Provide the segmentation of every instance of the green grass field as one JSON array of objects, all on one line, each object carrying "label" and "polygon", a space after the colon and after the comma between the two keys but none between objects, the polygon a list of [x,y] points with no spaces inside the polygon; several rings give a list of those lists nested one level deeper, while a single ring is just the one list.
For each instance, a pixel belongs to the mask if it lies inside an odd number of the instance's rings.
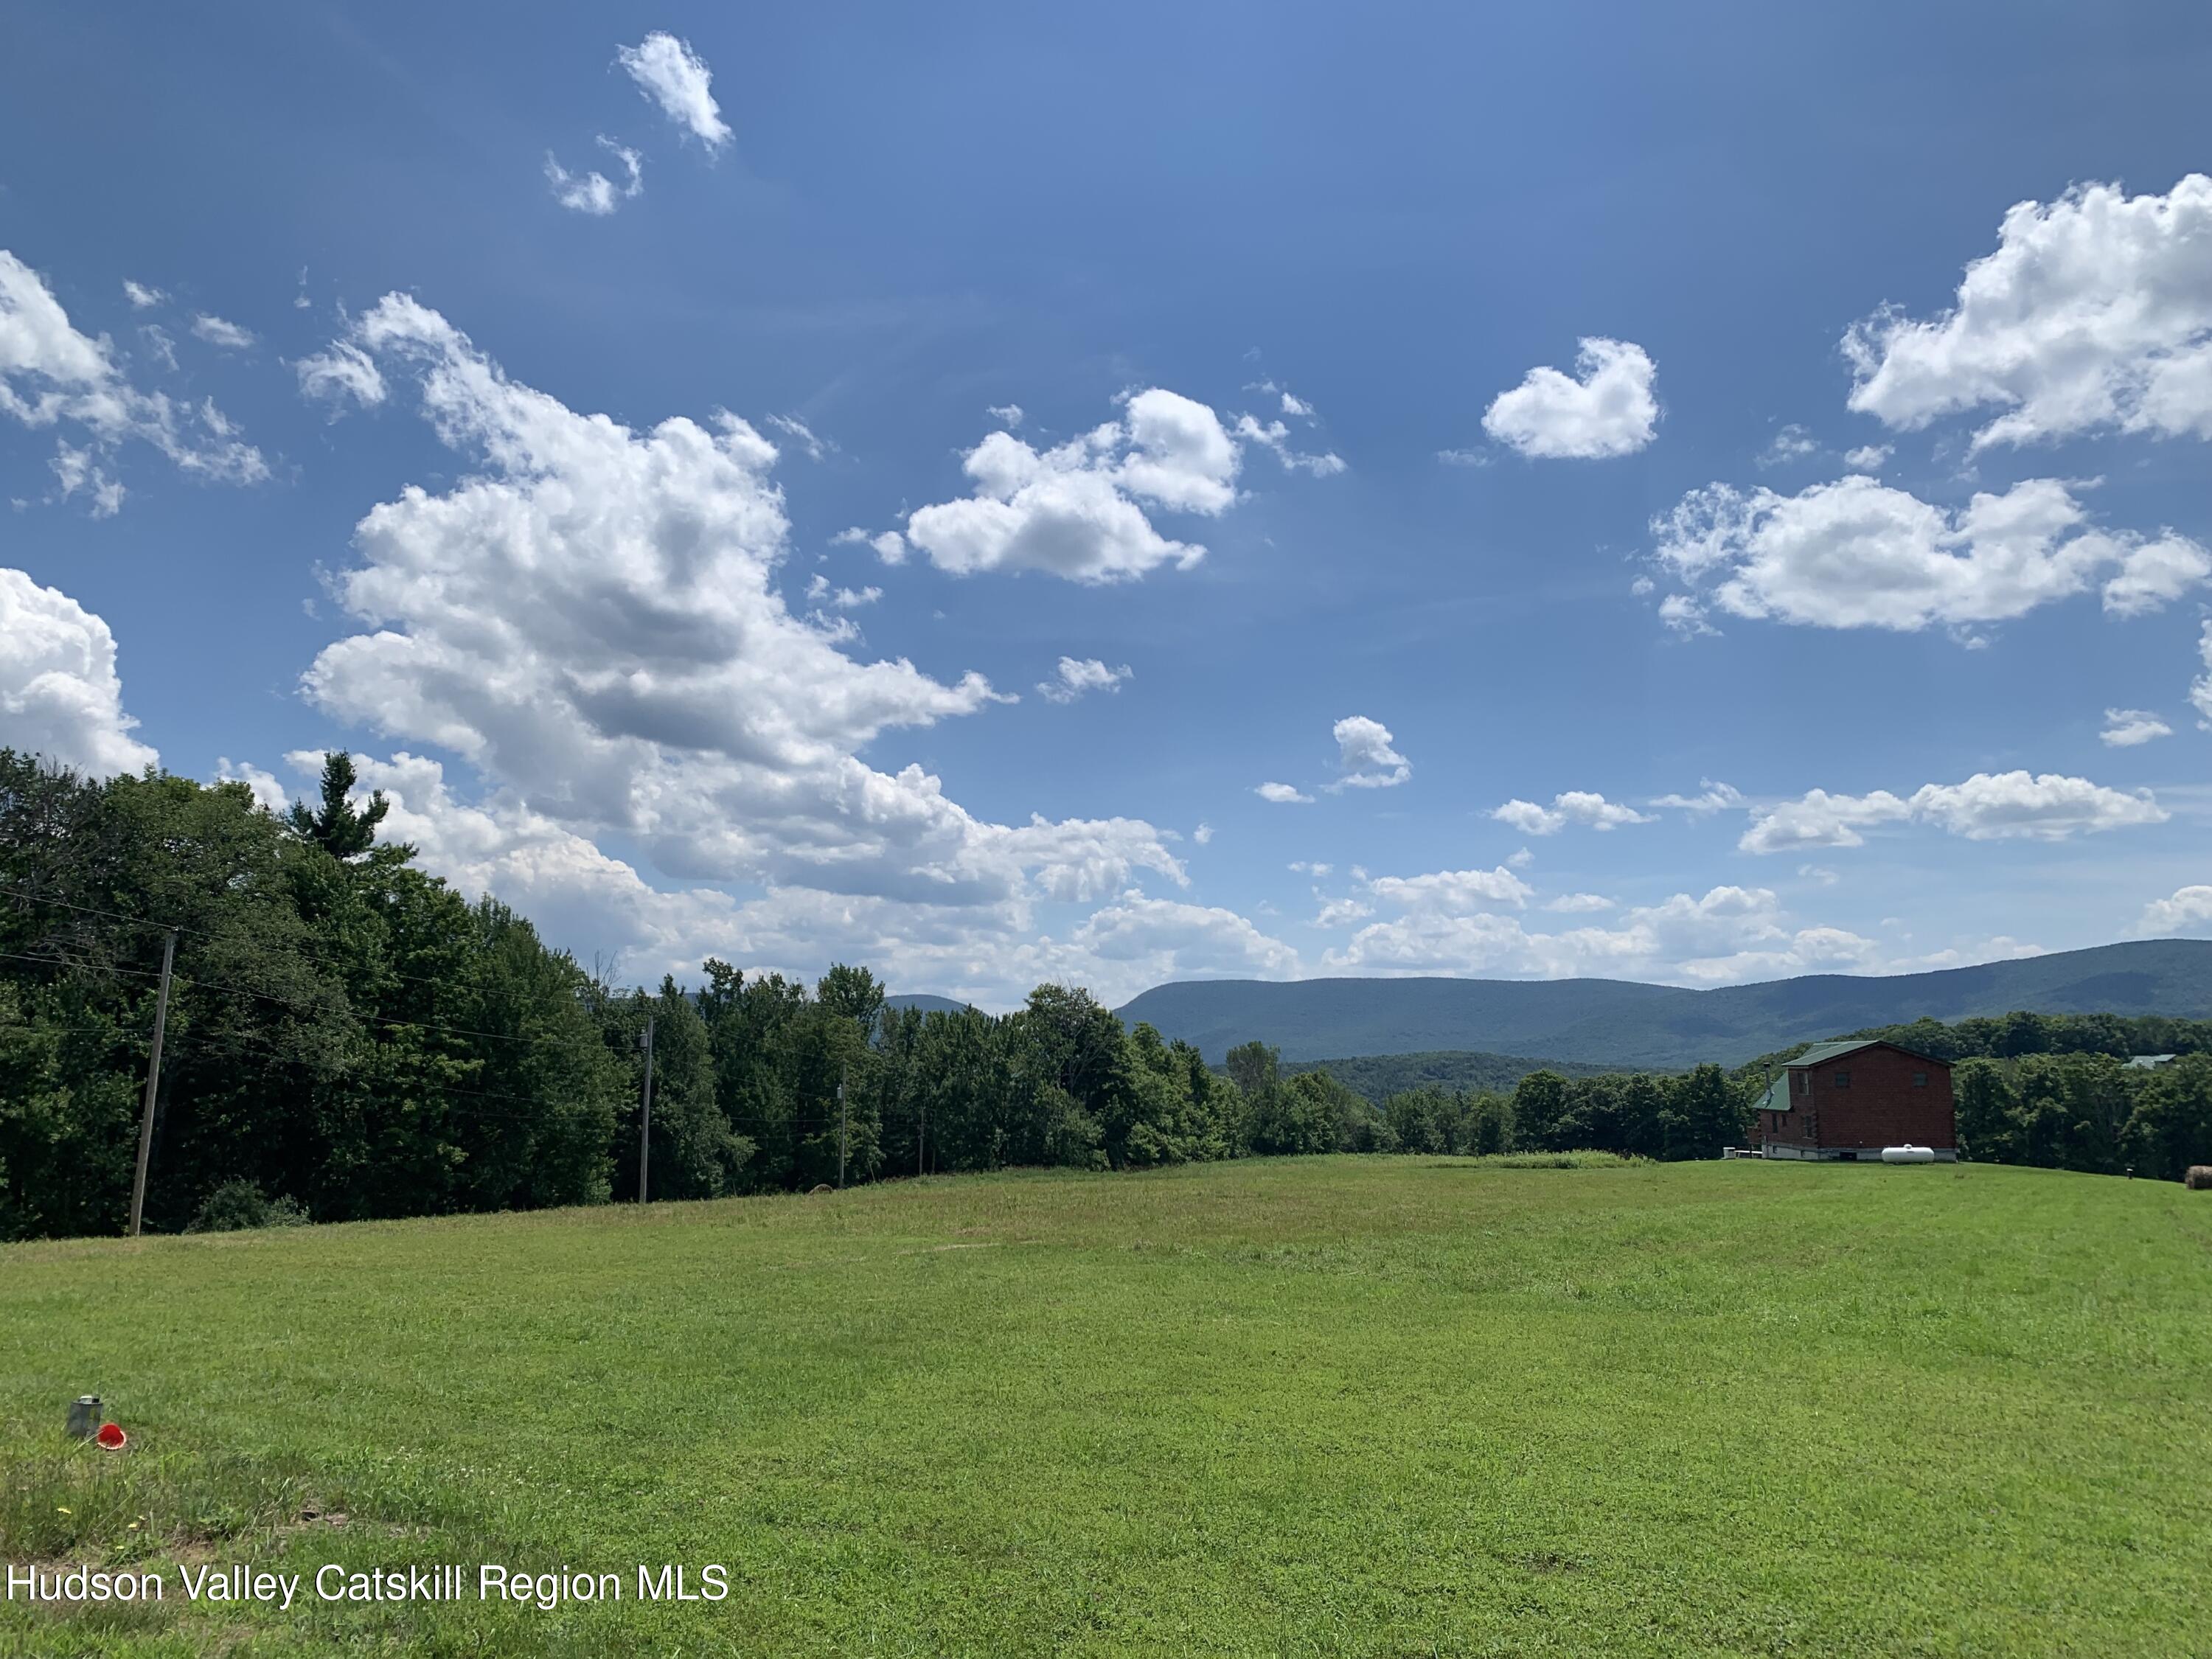
[{"label": "green grass field", "polygon": [[[2165,1185],[1982,1166],[1886,1169],[1722,1164],[1535,1168],[1410,1157],[1261,1161],[1108,1176],[1026,1174],[891,1184],[845,1194],[0,1249],[0,1560],[321,1567],[462,1563],[621,1572],[621,1604],[295,1604],[289,1612],[188,1604],[172,1571],[161,1607],[58,1613],[0,1602],[0,1651],[13,1654],[1974,1654],[2185,1655],[2212,1646],[2212,1197]],[[729,1599],[677,1606],[635,1599],[637,1564],[726,1565]],[[65,1401],[97,1390],[137,1439],[114,1455],[63,1441]]]}]

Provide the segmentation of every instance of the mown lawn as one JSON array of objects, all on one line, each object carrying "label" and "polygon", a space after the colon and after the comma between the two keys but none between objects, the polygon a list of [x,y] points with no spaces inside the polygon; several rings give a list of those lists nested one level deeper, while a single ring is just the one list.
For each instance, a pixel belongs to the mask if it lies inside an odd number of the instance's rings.
[{"label": "mown lawn", "polygon": [[[620,1605],[295,1603],[289,1613],[192,1607],[175,1583],[158,1610],[58,1614],[0,1602],[0,1651],[13,1654],[2049,1654],[2177,1656],[2212,1648],[2212,1197],[2172,1186],[1991,1167],[1832,1168],[1748,1164],[1536,1169],[1412,1157],[1265,1161],[1109,1177],[1028,1174],[891,1184],[848,1194],[0,1249],[0,1560],[248,1562],[290,1572],[452,1561],[622,1572]],[[725,1563],[733,1592],[721,1603],[639,1603],[635,1566]],[[97,1390],[137,1438],[125,1455],[65,1445],[64,1406]]]}]

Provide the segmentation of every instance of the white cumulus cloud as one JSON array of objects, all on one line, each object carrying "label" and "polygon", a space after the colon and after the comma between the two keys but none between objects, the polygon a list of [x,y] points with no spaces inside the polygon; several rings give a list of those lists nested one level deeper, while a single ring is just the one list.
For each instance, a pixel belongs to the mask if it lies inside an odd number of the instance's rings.
[{"label": "white cumulus cloud", "polygon": [[[1608,927],[1588,925],[1549,932],[1531,931],[1520,916],[1480,899],[1450,908],[1436,904],[1424,878],[1411,878],[1396,896],[1406,914],[1360,928],[1341,950],[1328,953],[1327,968],[1382,974],[1475,974],[1515,977],[1553,977],[1583,975],[1647,977],[1691,984],[1733,982],[1811,971],[1858,971],[1875,964],[1875,943],[1840,928],[1794,926],[1771,890],[1719,885],[1698,896],[1680,893],[1658,904],[1630,908]],[[1564,908],[1585,908],[1578,894]]]},{"label": "white cumulus cloud", "polygon": [[1052,977],[1054,963],[1068,963],[1059,974],[1065,982],[1087,983],[1109,1000],[1117,1000],[1164,981],[1201,975],[1283,978],[1299,973],[1300,961],[1295,948],[1261,932],[1247,918],[1226,908],[1154,899],[1133,891],[1091,914],[1057,947],[1049,937],[1041,941],[1032,957],[1044,970],[1036,978]]},{"label": "white cumulus cloud", "polygon": [[1601,895],[1584,892],[1576,892],[1559,896],[1546,902],[1543,908],[1549,911],[1564,914],[1583,914],[1600,912],[1614,908],[1614,901]]},{"label": "white cumulus cloud", "polygon": [[830,537],[831,545],[865,545],[874,550],[884,563],[895,565],[903,562],[908,548],[904,538],[896,530],[872,534],[864,529],[854,526]]},{"label": "white cumulus cloud", "polygon": [[1784,465],[1818,453],[1820,446],[1803,426],[1792,422],[1780,428],[1759,458],[1759,465],[1767,466]]},{"label": "white cumulus cloud", "polygon": [[840,610],[854,610],[874,604],[882,598],[882,589],[871,586],[856,590],[843,586],[833,587],[825,576],[817,574],[810,580],[806,591],[808,601],[819,605],[825,604]]},{"label": "white cumulus cloud", "polygon": [[1534,890],[1509,868],[1502,866],[1487,871],[1478,869],[1438,872],[1411,877],[1377,877],[1368,880],[1367,889],[1380,901],[1402,909],[1445,915],[1462,915],[1504,908],[1517,909],[1526,905]]},{"label": "white cumulus cloud", "polygon": [[838,446],[834,441],[817,434],[805,421],[795,416],[780,414],[768,416],[767,423],[790,439],[804,451],[811,460],[819,461],[837,451]]},{"label": "white cumulus cloud", "polygon": [[1760,854],[1860,846],[1867,828],[1887,823],[1919,822],[1970,840],[2033,839],[2056,841],[2075,835],[2164,822],[2169,816],[2148,790],[2127,792],[2100,786],[2079,777],[2018,771],[1977,774],[1959,784],[1923,786],[1905,798],[1880,789],[1864,796],[1833,794],[1816,787],[1797,800],[1752,809],[1752,822],[1738,842],[1742,851]]},{"label": "white cumulus cloud", "polygon": [[2202,933],[2212,930],[2212,885],[2197,884],[2181,887],[2168,897],[2149,902],[2139,920],[2136,931],[2148,935],[2170,934],[2182,932]]},{"label": "white cumulus cloud", "polygon": [[1278,781],[1266,781],[1255,787],[1255,793],[1265,800],[1275,804],[1311,804],[1314,799],[1311,795],[1303,793],[1291,785]]},{"label": "white cumulus cloud", "polygon": [[2001,494],[1977,493],[1966,508],[1952,512],[1856,473],[1789,496],[1717,483],[1689,493],[1671,512],[1651,521],[1660,564],[1731,615],[1832,628],[1873,627],[1901,631],[2006,620],[2082,591],[2103,575],[2105,609],[2124,617],[2154,609],[2212,574],[2212,556],[2193,541],[2169,531],[2155,539],[2094,528],[2070,485],[2057,479],[2024,480]]},{"label": "white cumulus cloud", "polygon": [[1680,810],[1693,817],[1701,817],[1744,805],[1744,798],[1741,792],[1727,783],[1700,779],[1698,793],[1693,797],[1675,793],[1657,798],[1648,803],[1655,807]]},{"label": "white cumulus cloud", "polygon": [[156,751],[129,734],[138,722],[123,711],[115,641],[105,621],[58,590],[38,585],[22,570],[0,568],[0,744],[44,757],[97,777],[140,770],[158,762]]},{"label": "white cumulus cloud", "polygon": [[2208,617],[2202,625],[2199,641],[2199,659],[2203,665],[2203,672],[2191,680],[2188,692],[2190,702],[2200,716],[2200,726],[2212,731],[2212,617]]},{"label": "white cumulus cloud", "polygon": [[88,497],[92,516],[97,520],[114,516],[119,510],[126,492],[120,482],[110,475],[89,447],[75,447],[65,441],[59,443],[48,465],[55,476],[59,495],[65,500],[82,493]]},{"label": "white cumulus cloud", "polygon": [[[1491,811],[1490,817],[1532,836],[1551,836],[1573,823],[1606,832],[1620,826],[1651,822],[1650,817],[1623,804],[1607,801],[1602,794],[1586,791],[1569,791],[1555,795],[1549,807],[1518,798],[1510,800]],[[1680,804],[1672,799],[1663,804]]]},{"label": "white cumulus cloud", "polygon": [[647,96],[677,125],[699,138],[713,151],[728,142],[732,134],[710,90],[711,73],[704,61],[683,40],[665,32],[653,32],[636,46],[619,48],[617,60]]},{"label": "white cumulus cloud", "polygon": [[1304,471],[1316,477],[1333,476],[1345,471],[1346,464],[1334,453],[1302,453],[1291,447],[1288,427],[1279,419],[1263,423],[1247,413],[1238,417],[1235,430],[1238,438],[1269,449],[1285,469]]},{"label": "white cumulus cloud", "polygon": [[86,458],[82,463],[58,455],[55,465],[67,494],[71,476],[94,495],[95,511],[110,510],[120,499],[118,484],[100,494],[92,459],[107,457],[125,441],[145,441],[186,472],[230,483],[250,483],[267,478],[269,468],[258,450],[240,440],[210,401],[196,405],[136,386],[121,372],[109,342],[79,332],[43,280],[12,253],[0,249],[0,413],[34,429],[70,426],[88,440],[89,447],[70,453]]},{"label": "white cumulus cloud", "polygon": [[1037,690],[1049,701],[1060,703],[1071,702],[1091,690],[1117,692],[1121,684],[1133,677],[1129,666],[1109,667],[1098,659],[1078,659],[1064,656],[1059,659],[1055,678],[1037,684]]},{"label": "white cumulus cloud", "polygon": [[624,182],[618,185],[597,169],[578,175],[565,169],[550,150],[544,158],[544,173],[555,198],[562,207],[593,216],[611,215],[624,199],[634,199],[642,193],[642,156],[639,151],[622,145],[603,135],[596,142],[612,155],[625,170]]},{"label": "white cumulus cloud", "polygon": [[[356,528],[356,563],[336,586],[358,630],[323,650],[304,678],[317,705],[404,742],[434,744],[471,763],[514,823],[543,821],[569,838],[621,835],[667,878],[684,882],[751,881],[775,890],[780,915],[868,914],[886,930],[908,908],[919,930],[960,913],[977,959],[1013,963],[1006,945],[1030,926],[1033,902],[1086,903],[1122,891],[1139,870],[1186,880],[1161,831],[1132,818],[997,824],[974,817],[917,765],[880,771],[858,756],[888,733],[981,710],[996,696],[980,674],[940,681],[903,659],[862,661],[848,653],[850,626],[793,616],[777,591],[789,540],[769,443],[737,416],[671,417],[644,431],[578,411],[508,377],[439,313],[395,294],[363,315],[348,337],[397,385],[416,387],[427,418],[465,471],[441,489],[412,489],[373,509]],[[565,860],[599,870],[593,854],[563,841]]]},{"label": "white cumulus cloud", "polygon": [[2083,185],[2048,204],[2024,200],[2004,214],[1995,252],[1968,265],[1951,310],[1922,321],[1888,307],[1852,326],[1844,343],[1856,374],[1850,405],[1899,428],[1916,429],[1942,416],[1975,410],[2002,410],[1975,434],[1974,447],[2057,439],[2102,428],[2168,436],[2212,437],[2212,177],[2191,173],[2166,194],[2127,197],[2117,184]]},{"label": "white cumulus cloud", "polygon": [[2110,747],[2134,747],[2170,735],[2173,728],[2160,717],[2150,711],[2121,708],[2106,708],[2105,714],[2105,726],[2100,735],[2101,742]]},{"label": "white cumulus cloud", "polygon": [[337,404],[349,398],[367,407],[381,404],[387,395],[385,381],[374,360],[356,344],[342,341],[299,361],[295,366],[302,395]]},{"label": "white cumulus cloud", "polygon": [[1211,408],[1170,392],[1153,387],[1128,398],[1123,416],[1042,453],[1004,429],[989,434],[963,458],[963,469],[976,488],[969,498],[921,507],[908,515],[904,539],[944,569],[963,575],[987,570],[1038,569],[1089,584],[1132,580],[1168,562],[1187,568],[1204,556],[1204,546],[1170,539],[1155,530],[1146,507],[1218,516],[1233,505],[1242,451]]},{"label": "white cumulus cloud", "polygon": [[1339,766],[1343,775],[1326,787],[1336,792],[1349,787],[1391,787],[1408,781],[1413,770],[1408,761],[1395,749],[1393,735],[1388,728],[1372,719],[1354,715],[1336,721],[1332,733],[1339,746]]},{"label": "white cumulus cloud", "polygon": [[1656,367],[1640,345],[1600,337],[1586,337],[1579,343],[1576,378],[1547,366],[1531,369],[1520,385],[1497,396],[1485,414],[1482,425],[1492,438],[1531,458],[1585,459],[1615,457],[1639,451],[1651,441],[1660,412],[1653,391]]},{"label": "white cumulus cloud", "polygon": [[254,344],[256,337],[244,327],[217,316],[204,313],[196,315],[191,325],[191,332],[203,341],[225,349],[244,349]]}]

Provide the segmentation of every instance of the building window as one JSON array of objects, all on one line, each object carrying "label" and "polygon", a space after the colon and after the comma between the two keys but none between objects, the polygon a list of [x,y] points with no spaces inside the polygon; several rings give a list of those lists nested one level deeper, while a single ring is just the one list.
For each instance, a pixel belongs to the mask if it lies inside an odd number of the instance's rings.
[{"label": "building window", "polygon": [[1805,1092],[1809,1087],[1809,1074],[1802,1071],[1792,1073],[1794,1090],[1797,1092]]},{"label": "building window", "polygon": [[1917,1088],[1927,1086],[1927,1073],[1923,1071],[1913,1073],[1911,1079],[1911,1086]]},{"label": "building window", "polygon": [[1839,1070],[1833,1073],[1833,1086],[1838,1089],[1847,1089],[1850,1085],[1850,1072]]}]

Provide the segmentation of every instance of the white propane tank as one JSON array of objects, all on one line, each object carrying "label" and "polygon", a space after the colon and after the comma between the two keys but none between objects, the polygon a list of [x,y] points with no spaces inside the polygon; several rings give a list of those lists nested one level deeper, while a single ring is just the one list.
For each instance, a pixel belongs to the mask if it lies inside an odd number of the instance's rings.
[{"label": "white propane tank", "polygon": [[1884,1164],[1928,1164],[1935,1161],[1935,1152],[1929,1148],[1906,1144],[1902,1146],[1885,1147],[1880,1155]]}]

